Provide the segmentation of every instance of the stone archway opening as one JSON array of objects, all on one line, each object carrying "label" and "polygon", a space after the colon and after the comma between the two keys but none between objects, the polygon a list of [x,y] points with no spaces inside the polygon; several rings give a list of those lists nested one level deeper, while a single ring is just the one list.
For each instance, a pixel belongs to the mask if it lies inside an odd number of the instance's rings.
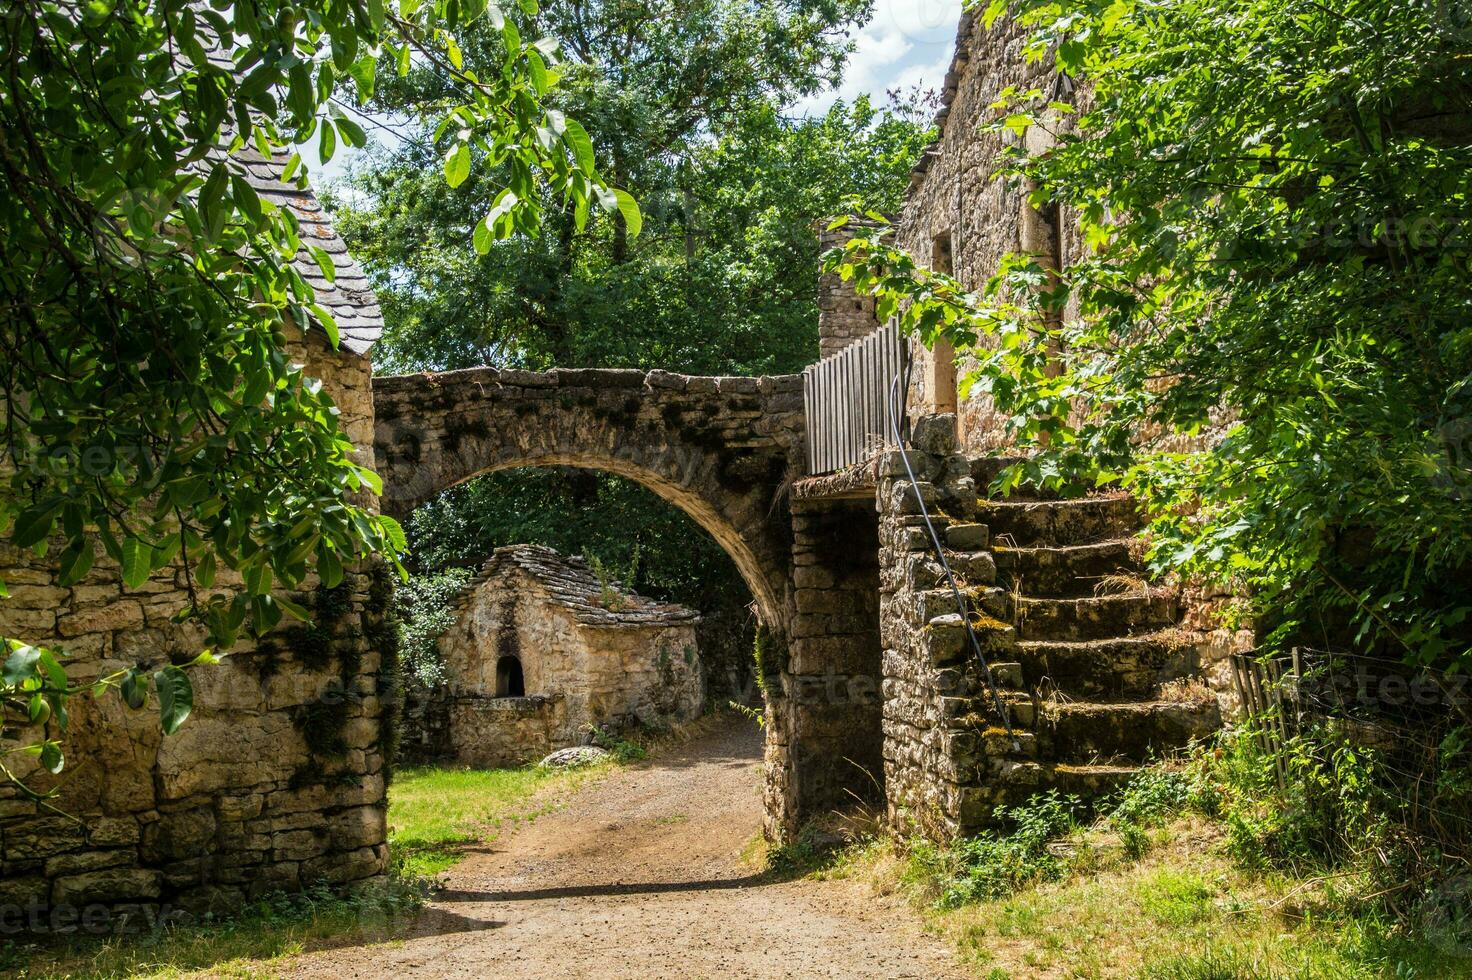
[{"label": "stone archway opening", "polygon": [[[875,795],[880,779],[880,680],[877,614],[877,536],[872,499],[817,535],[792,499],[791,486],[804,470],[806,428],[803,378],[689,378],[658,371],[556,370],[543,374],[482,368],[448,373],[374,379],[375,447],[384,511],[397,517],[478,476],[519,468],[569,467],[607,473],[638,483],[684,513],[726,552],[752,596],[765,640],[761,687],[765,704],[765,796],[770,838],[790,838],[803,823]],[[796,580],[803,562],[819,567],[840,572],[832,583]],[[842,569],[847,549],[864,556],[856,571]]]}]

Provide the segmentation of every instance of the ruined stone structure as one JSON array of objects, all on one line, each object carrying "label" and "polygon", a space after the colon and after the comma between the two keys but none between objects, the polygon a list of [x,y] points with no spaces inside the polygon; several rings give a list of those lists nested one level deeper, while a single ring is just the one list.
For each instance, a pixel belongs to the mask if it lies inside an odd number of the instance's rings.
[{"label": "ruined stone structure", "polygon": [[[390,585],[382,574],[359,568],[331,592],[309,587],[295,599],[316,614],[314,627],[285,626],[259,643],[242,642],[222,666],[194,670],[195,710],[178,734],[163,738],[155,711],[132,713],[116,698],[74,698],[58,807],[84,819],[84,826],[41,810],[0,786],[0,910],[49,910],[38,921],[74,925],[83,911],[111,906],[188,909],[223,908],[274,890],[290,890],[318,881],[340,884],[376,876],[386,868],[385,773],[393,749],[381,681],[393,640],[383,630]],[[0,635],[20,637],[65,651],[72,683],[83,683],[138,663],[154,670],[174,657],[193,657],[203,647],[200,633],[169,621],[187,601],[178,569],[163,569],[138,589],[126,590],[117,569],[101,552],[85,580],[67,589],[56,585],[55,549],[44,559],[0,547],[0,568],[13,596],[0,602]],[[382,326],[373,293],[310,194],[276,181],[282,162],[245,154],[248,178],[267,197],[297,213],[304,239],[328,251],[338,268],[332,285],[304,252],[297,264],[342,327],[343,349],[334,351],[316,329],[293,340],[293,353],[335,398],[343,429],[370,463],[373,415],[368,351]],[[30,782],[44,788],[54,782],[44,774],[29,773]],[[29,742],[37,732],[18,730],[5,735]],[[215,588],[228,592],[232,584],[223,572]]]},{"label": "ruined stone structure", "polygon": [[455,602],[456,623],[440,640],[448,686],[448,744],[456,762],[474,767],[506,767],[535,762],[554,751],[586,742],[594,726],[662,728],[699,717],[704,705],[704,687],[695,629],[700,614],[684,607],[659,603],[600,580],[586,562],[535,545],[499,548]]}]

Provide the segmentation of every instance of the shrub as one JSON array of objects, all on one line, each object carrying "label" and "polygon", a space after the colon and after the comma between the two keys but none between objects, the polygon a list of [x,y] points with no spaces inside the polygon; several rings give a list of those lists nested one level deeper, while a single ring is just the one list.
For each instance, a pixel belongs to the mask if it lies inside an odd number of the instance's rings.
[{"label": "shrub", "polygon": [[472,574],[468,569],[452,569],[435,574],[413,577],[394,592],[395,614],[400,623],[400,654],[404,679],[409,684],[427,688],[436,686],[443,681],[443,663],[438,647],[438,638],[454,624],[453,601],[470,581]]}]

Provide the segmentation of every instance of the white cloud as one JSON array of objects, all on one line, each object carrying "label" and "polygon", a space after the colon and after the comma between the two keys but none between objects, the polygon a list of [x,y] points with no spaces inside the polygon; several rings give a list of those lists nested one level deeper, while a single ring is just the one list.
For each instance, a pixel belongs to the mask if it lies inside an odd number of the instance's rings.
[{"label": "white cloud", "polygon": [[856,49],[850,58],[843,82],[837,87],[800,102],[796,108],[798,113],[822,114],[836,99],[852,100],[857,95],[867,93],[881,100],[887,89],[907,89],[917,84],[937,88],[941,85],[952,58],[956,31],[964,0],[878,0],[874,17],[855,37]]}]

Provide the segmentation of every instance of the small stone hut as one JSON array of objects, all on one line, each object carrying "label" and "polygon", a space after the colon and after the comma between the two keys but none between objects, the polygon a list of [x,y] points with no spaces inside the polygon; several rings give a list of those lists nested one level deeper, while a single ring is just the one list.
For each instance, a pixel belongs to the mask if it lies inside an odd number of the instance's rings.
[{"label": "small stone hut", "polygon": [[695,636],[700,614],[680,606],[660,603],[622,589],[616,582],[602,580],[583,559],[567,557],[547,547],[521,545],[498,549],[456,601],[456,624],[439,640],[449,687],[449,738],[452,754],[462,764],[483,767],[512,766],[534,761],[555,750],[586,742],[592,726],[619,727],[634,723],[659,727],[696,718],[704,708],[704,677]]}]

